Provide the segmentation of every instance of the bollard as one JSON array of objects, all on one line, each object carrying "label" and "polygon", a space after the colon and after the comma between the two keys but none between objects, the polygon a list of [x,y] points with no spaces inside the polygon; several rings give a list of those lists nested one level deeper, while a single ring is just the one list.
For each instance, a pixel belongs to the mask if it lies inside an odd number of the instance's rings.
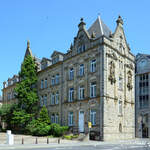
[{"label": "bollard", "polygon": [[47,144],[49,144],[49,138],[47,138]]},{"label": "bollard", "polygon": [[60,139],[58,139],[58,144],[60,144]]},{"label": "bollard", "polygon": [[38,139],[36,138],[35,144],[38,144]]},{"label": "bollard", "polygon": [[22,136],[22,144],[24,144],[24,138]]},{"label": "bollard", "polygon": [[6,143],[10,145],[13,145],[14,143],[14,136],[15,135],[11,134],[11,130],[7,130],[7,139]]}]

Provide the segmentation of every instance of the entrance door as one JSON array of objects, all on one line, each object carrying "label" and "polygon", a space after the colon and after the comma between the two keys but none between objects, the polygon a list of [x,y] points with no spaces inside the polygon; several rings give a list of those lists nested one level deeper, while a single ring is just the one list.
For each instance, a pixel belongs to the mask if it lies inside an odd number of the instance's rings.
[{"label": "entrance door", "polygon": [[79,132],[84,132],[84,111],[79,111]]}]

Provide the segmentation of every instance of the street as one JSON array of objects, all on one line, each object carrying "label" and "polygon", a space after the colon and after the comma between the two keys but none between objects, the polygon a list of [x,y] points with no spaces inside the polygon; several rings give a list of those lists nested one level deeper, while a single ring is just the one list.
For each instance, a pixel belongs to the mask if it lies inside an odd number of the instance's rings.
[{"label": "street", "polygon": [[80,145],[80,144],[68,146],[69,145],[57,145],[59,146],[55,145],[56,146],[49,145],[51,146],[45,145],[40,145],[34,146],[36,145],[30,146],[17,146],[7,147],[3,147],[3,150],[7,149],[8,150],[13,150],[11,149],[20,150],[36,150],[34,149],[39,150],[150,150],[150,145],[146,143],[144,144],[103,144],[87,145]]}]

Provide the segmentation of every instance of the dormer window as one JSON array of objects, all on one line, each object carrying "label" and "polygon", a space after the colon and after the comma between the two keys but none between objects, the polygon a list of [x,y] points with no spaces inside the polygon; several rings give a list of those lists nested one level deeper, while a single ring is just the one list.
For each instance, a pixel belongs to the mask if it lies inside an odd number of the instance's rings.
[{"label": "dormer window", "polygon": [[10,79],[8,82],[8,86],[10,86],[12,83]]},{"label": "dormer window", "polygon": [[85,45],[84,44],[80,45],[77,49],[77,53],[81,53],[85,51]]},{"label": "dormer window", "polygon": [[59,60],[59,56],[56,57],[52,59],[52,64],[56,64]]},{"label": "dormer window", "polygon": [[47,67],[47,63],[43,63],[41,66],[41,68],[42,70],[46,68]]}]

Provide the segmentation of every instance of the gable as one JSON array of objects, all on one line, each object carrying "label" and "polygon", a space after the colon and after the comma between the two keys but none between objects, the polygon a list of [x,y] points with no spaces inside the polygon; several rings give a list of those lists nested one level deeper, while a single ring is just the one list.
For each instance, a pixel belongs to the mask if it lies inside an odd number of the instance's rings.
[{"label": "gable", "polygon": [[136,71],[139,73],[144,71],[145,72],[150,71],[150,59],[143,55],[144,56],[142,56],[137,60],[136,65]]}]

